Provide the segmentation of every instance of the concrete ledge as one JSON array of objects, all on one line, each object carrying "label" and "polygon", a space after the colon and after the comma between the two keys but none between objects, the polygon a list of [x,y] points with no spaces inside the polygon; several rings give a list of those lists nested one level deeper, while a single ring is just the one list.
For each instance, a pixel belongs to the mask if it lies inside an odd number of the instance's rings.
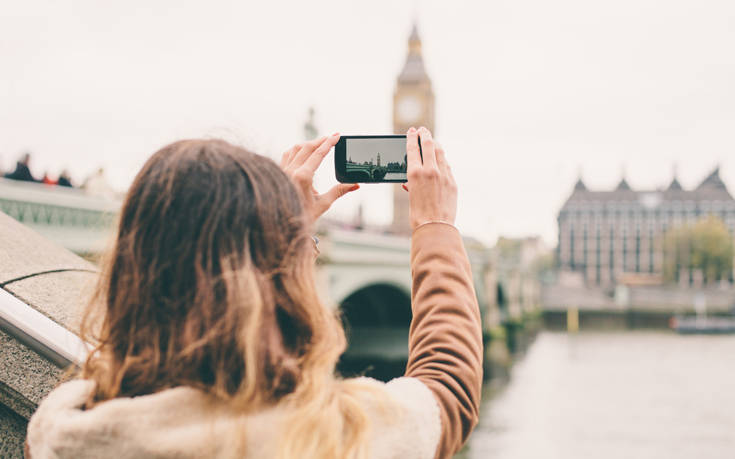
[{"label": "concrete ledge", "polygon": [[29,418],[36,406],[58,382],[64,371],[42,357],[4,332],[0,332],[0,378],[0,382],[5,388],[0,394],[0,402],[24,417]]},{"label": "concrete ledge", "polygon": [[21,277],[32,275],[43,272],[65,269],[95,271],[95,266],[42,236],[0,211],[0,285]]},{"label": "concrete ledge", "polygon": [[3,432],[0,436],[0,457],[5,458],[22,458],[24,454],[24,442],[26,434],[27,421],[12,411],[0,404],[0,432]]},{"label": "concrete ledge", "polygon": [[86,301],[97,278],[97,274],[87,271],[65,271],[59,272],[40,274],[4,285],[4,289],[49,318],[73,332],[78,333],[80,317],[85,305]]},{"label": "concrete ledge", "polygon": [[[8,299],[25,303],[26,317],[37,318],[23,323],[34,331],[33,326],[51,325],[74,331],[78,330],[81,307],[86,303],[91,284],[95,281],[97,270],[95,266],[42,236],[15,220],[0,212],[0,288]],[[23,445],[27,422],[39,403],[59,382],[65,371],[11,335],[15,331],[10,327],[0,331],[0,432],[0,457],[22,457]]]}]

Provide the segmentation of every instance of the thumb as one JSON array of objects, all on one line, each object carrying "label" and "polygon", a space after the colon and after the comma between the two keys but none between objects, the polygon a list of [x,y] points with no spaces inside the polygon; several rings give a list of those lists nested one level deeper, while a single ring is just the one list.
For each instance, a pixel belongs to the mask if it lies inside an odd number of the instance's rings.
[{"label": "thumb", "polygon": [[339,184],[334,186],[328,191],[320,196],[320,200],[328,207],[335,201],[339,198],[350,192],[354,191],[360,188],[359,184]]}]

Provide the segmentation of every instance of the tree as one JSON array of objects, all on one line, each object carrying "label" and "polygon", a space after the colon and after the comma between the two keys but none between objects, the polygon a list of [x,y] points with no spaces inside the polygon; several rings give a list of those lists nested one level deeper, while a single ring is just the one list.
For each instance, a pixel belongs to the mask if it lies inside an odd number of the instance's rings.
[{"label": "tree", "polygon": [[733,267],[733,258],[735,251],[733,244],[733,238],[725,224],[717,217],[711,216],[701,220],[694,225],[686,224],[669,230],[664,237],[664,276],[667,281],[674,282],[678,280],[682,270],[701,270],[704,277],[705,282],[710,283],[730,278]]}]

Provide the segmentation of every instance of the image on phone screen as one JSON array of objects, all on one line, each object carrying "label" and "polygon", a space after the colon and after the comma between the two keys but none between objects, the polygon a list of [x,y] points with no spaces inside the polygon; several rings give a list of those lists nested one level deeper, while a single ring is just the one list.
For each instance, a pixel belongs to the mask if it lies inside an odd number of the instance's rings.
[{"label": "image on phone screen", "polygon": [[337,144],[335,152],[335,163],[338,181],[353,183],[386,182],[405,182],[407,167],[406,140],[405,136],[343,136]]}]

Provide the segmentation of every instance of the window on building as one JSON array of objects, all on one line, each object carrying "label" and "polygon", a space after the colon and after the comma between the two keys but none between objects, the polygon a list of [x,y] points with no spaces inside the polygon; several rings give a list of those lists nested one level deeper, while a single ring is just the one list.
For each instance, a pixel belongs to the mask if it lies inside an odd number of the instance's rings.
[{"label": "window on building", "polygon": [[649,273],[653,274],[654,270],[654,236],[653,227],[649,227],[648,241],[649,247]]},{"label": "window on building", "polygon": [[596,283],[599,285],[601,281],[601,237],[600,228],[597,224],[596,231]]},{"label": "window on building", "polygon": [[586,223],[583,228],[583,268],[585,271],[585,279],[586,277],[586,271],[588,264],[588,229]]},{"label": "window on building", "polygon": [[641,255],[640,251],[641,245],[640,228],[639,226],[636,230],[635,256],[635,270],[638,274],[640,271],[640,255]]},{"label": "window on building", "polygon": [[562,258],[561,260],[562,253],[561,249],[562,243],[562,232],[560,227],[558,238],[556,250],[556,255],[555,264],[557,268],[558,268],[562,266]]},{"label": "window on building", "polygon": [[627,260],[628,242],[627,231],[624,227],[622,234],[622,271],[625,272],[627,271]]},{"label": "window on building", "polygon": [[609,237],[609,270],[610,280],[612,281],[616,280],[614,278],[614,226],[610,226]]},{"label": "window on building", "polygon": [[575,233],[573,225],[570,229],[569,243],[570,251],[570,269],[573,270],[575,269]]}]

